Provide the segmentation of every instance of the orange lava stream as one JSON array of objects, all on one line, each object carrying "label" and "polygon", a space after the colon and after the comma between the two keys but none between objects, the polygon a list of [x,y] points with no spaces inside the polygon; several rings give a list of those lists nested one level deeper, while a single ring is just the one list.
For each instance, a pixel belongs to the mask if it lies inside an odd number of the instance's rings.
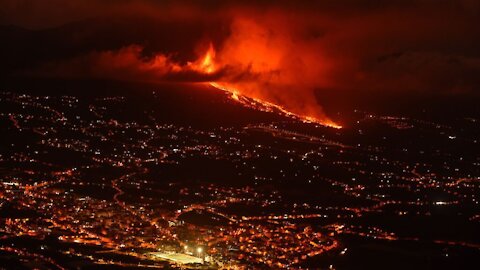
[{"label": "orange lava stream", "polygon": [[320,120],[314,117],[297,114],[290,111],[281,106],[267,101],[252,97],[242,95],[240,91],[232,87],[226,86],[224,84],[216,82],[209,82],[208,84],[213,87],[226,92],[230,93],[230,98],[235,101],[238,102],[247,107],[253,108],[261,111],[270,112],[278,111],[282,114],[288,117],[294,118],[302,121],[306,123],[313,123],[329,127],[339,129],[343,127],[339,125],[330,120]]}]

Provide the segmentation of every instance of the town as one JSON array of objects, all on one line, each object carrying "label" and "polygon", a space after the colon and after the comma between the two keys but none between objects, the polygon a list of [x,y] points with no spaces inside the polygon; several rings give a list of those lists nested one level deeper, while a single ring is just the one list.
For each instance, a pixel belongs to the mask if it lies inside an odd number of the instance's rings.
[{"label": "town", "polygon": [[[480,160],[478,146],[478,119],[463,119],[462,127],[405,117],[383,116],[355,110],[356,123],[348,128],[334,129],[279,116],[281,120],[205,128],[158,120],[155,111],[129,108],[130,97],[114,96],[90,98],[61,95],[39,95],[2,92],[0,96],[0,119],[3,143],[0,152],[1,202],[0,257],[12,263],[19,261],[40,269],[67,269],[77,266],[103,265],[140,268],[242,269],[263,268],[336,268],[365,241],[389,249],[396,245],[411,246],[412,242],[427,246],[419,252],[432,253],[446,261],[464,254],[477,259],[480,251]],[[461,226],[462,232],[453,235],[449,233],[451,226]],[[226,93],[218,93],[223,102],[234,103]],[[146,94],[155,101],[157,93]],[[261,114],[275,114],[270,111]]]}]

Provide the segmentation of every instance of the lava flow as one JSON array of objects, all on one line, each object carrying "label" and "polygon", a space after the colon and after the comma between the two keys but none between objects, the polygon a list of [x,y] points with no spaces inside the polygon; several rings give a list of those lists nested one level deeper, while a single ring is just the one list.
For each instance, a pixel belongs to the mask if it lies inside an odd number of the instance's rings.
[{"label": "lava flow", "polygon": [[279,105],[263,100],[253,97],[249,97],[244,95],[238,90],[234,88],[221,83],[215,82],[209,82],[208,84],[220,90],[230,93],[230,98],[235,101],[247,107],[262,111],[269,112],[276,112],[288,117],[292,118],[308,123],[313,123],[321,125],[338,129],[343,127],[328,119],[322,121],[314,117],[297,114],[287,110],[283,107]]},{"label": "lava flow", "polygon": [[[246,95],[240,90],[229,83],[215,81],[208,82],[206,83],[213,87],[231,94],[228,96],[233,100],[247,107],[262,111],[279,113],[285,116],[309,123],[313,123],[333,128],[339,129],[343,127],[327,118],[323,119],[319,119],[313,116],[296,113],[289,110],[282,106],[251,95]],[[208,74],[212,74],[218,71],[217,65],[215,62],[215,50],[211,44],[206,54],[199,60],[193,63],[189,63],[189,66],[194,70]]]}]

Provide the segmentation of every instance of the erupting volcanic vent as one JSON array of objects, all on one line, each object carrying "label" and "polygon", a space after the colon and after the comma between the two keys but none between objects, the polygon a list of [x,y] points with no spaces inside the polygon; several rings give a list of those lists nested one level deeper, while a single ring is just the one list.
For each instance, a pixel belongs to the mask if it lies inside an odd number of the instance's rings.
[{"label": "erupting volcanic vent", "polygon": [[[229,82],[222,77],[217,81],[206,82],[211,86],[223,91],[230,93],[229,97],[233,100],[247,107],[253,108],[262,111],[279,113],[285,116],[297,119],[301,121],[314,123],[338,129],[343,127],[326,117],[321,111],[312,111],[311,114],[306,114],[300,113],[306,109],[301,107],[297,108],[288,108],[279,104],[269,101],[259,95],[255,95],[255,92],[244,91],[240,88],[238,88],[236,83],[232,82]],[[188,63],[188,67],[195,71],[207,74],[213,74],[219,71],[218,64],[215,62],[216,58],[216,51],[211,43],[208,50],[203,57],[192,63]]]},{"label": "erupting volcanic vent", "polygon": [[207,51],[204,56],[199,59],[195,62],[190,62],[186,65],[189,67],[193,70],[198,72],[207,74],[211,74],[217,71],[216,66],[214,61],[215,57],[215,50],[211,42]]}]

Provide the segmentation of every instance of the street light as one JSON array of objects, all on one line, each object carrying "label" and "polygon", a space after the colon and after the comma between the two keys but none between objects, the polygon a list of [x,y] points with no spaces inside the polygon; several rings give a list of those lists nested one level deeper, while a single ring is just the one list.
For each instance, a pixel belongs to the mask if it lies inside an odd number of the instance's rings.
[{"label": "street light", "polygon": [[201,247],[197,247],[197,256],[201,257],[202,259],[202,263],[205,263],[205,254],[203,252],[203,248]]}]

